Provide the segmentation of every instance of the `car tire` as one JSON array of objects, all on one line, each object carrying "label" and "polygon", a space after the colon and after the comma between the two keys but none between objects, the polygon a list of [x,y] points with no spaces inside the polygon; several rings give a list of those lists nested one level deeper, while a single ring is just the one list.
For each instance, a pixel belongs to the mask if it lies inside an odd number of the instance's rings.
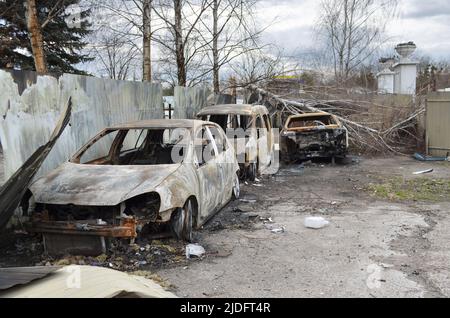
[{"label": "car tire", "polygon": [[257,177],[258,168],[258,164],[255,162],[256,163],[251,163],[248,168],[247,177],[249,180],[249,181],[253,182],[256,181]]},{"label": "car tire", "polygon": [[233,185],[232,194],[232,196],[234,200],[238,200],[240,197],[240,179],[238,174],[236,174]]},{"label": "car tire", "polygon": [[174,236],[177,240],[182,240],[188,242],[192,242],[193,238],[193,205],[191,200],[188,201],[183,208],[179,208],[173,213],[171,218],[170,225],[172,232]]}]

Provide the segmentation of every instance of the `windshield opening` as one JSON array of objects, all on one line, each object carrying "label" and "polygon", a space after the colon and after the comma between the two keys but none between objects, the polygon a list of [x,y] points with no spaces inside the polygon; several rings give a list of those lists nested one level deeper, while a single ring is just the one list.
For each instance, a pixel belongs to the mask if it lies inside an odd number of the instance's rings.
[{"label": "windshield opening", "polygon": [[292,118],[289,123],[288,127],[289,129],[302,128],[311,128],[315,127],[326,126],[335,125],[336,123],[333,119],[333,117],[328,115],[318,115],[320,116],[315,116],[296,118]]},{"label": "windshield opening", "polygon": [[181,163],[186,155],[189,146],[190,136],[190,130],[183,128],[177,128],[173,129],[134,129],[112,130],[98,136],[95,141],[84,147],[82,150],[72,161],[76,163],[95,165],[118,165],[122,166],[143,165],[163,165]]}]

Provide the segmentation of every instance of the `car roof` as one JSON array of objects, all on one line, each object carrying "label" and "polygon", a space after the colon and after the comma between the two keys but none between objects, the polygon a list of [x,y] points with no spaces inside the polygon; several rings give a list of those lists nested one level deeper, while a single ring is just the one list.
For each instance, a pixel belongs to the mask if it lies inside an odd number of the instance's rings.
[{"label": "car roof", "polygon": [[315,113],[307,113],[295,115],[293,115],[288,118],[289,120],[292,119],[304,118],[320,116],[328,116],[333,117],[335,116],[329,113],[323,112],[317,112]]},{"label": "car roof", "polygon": [[155,119],[151,120],[147,120],[130,122],[116,125],[106,128],[110,130],[125,129],[155,129],[178,128],[183,128],[190,129],[196,126],[207,124],[216,125],[213,123],[206,122],[204,121],[196,120],[180,119],[182,120],[174,119]]},{"label": "car roof", "polygon": [[268,111],[266,107],[261,105],[239,104],[224,104],[222,105],[218,105],[207,107],[203,109],[199,112],[198,116],[211,115],[225,115],[229,114],[244,115],[251,115],[256,112],[262,112],[268,115]]}]

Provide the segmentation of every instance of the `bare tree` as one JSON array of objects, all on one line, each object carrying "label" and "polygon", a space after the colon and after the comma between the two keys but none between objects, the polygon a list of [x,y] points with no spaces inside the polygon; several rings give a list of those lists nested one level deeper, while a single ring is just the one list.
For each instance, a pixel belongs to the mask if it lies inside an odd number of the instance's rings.
[{"label": "bare tree", "polygon": [[397,6],[397,0],[324,0],[321,4],[323,14],[320,19],[320,29],[325,39],[332,62],[336,80],[340,83],[345,83],[350,77],[352,72],[359,68],[387,39],[385,35],[386,26],[390,18],[394,16]]},{"label": "bare tree", "polygon": [[[261,82],[274,79],[275,77],[298,71],[297,70],[297,65],[292,63],[284,58],[282,52],[278,50],[273,46],[266,50],[273,54],[269,54],[261,50],[252,51],[240,56],[240,57],[230,65],[233,72],[233,81],[237,87],[246,87],[250,85],[255,85]],[[227,87],[232,89],[233,87]]]},{"label": "bare tree", "polygon": [[[201,52],[205,53],[206,44],[201,42],[201,37],[198,26],[199,26],[205,13],[211,7],[211,0],[159,0],[158,5],[153,9],[156,15],[165,25],[165,31],[152,39],[161,46],[162,51],[166,52],[172,57],[177,69],[177,84],[181,86],[186,86],[195,82],[202,76],[194,75],[192,79],[188,80],[188,75],[190,71],[190,67],[196,64],[196,60]],[[170,61],[169,56],[165,56],[164,61]]]},{"label": "bare tree", "polygon": [[159,29],[158,25],[154,28],[152,27],[153,23],[152,14],[154,0],[91,0],[99,12],[108,17],[102,24],[99,32],[105,32],[114,33],[120,36],[125,37],[132,41],[140,39],[142,45],[135,45],[142,52],[142,79],[146,82],[151,82],[152,78],[152,38],[155,31]]},{"label": "bare tree", "polygon": [[97,41],[93,49],[101,64],[100,71],[108,76],[109,78],[117,80],[128,80],[133,75],[136,68],[135,63],[139,54],[139,51],[132,41],[129,40],[125,37],[116,33],[109,33],[105,32]]},{"label": "bare tree", "polygon": [[210,62],[213,75],[213,87],[216,94],[220,93],[220,69],[238,57],[251,51],[260,49],[261,47],[258,42],[260,36],[264,29],[257,26],[254,20],[254,16],[256,0],[213,0],[211,9],[212,13],[212,19],[202,19],[202,26],[207,32],[200,32],[203,35],[208,33],[209,37],[203,36],[203,41],[208,45],[208,55]]}]

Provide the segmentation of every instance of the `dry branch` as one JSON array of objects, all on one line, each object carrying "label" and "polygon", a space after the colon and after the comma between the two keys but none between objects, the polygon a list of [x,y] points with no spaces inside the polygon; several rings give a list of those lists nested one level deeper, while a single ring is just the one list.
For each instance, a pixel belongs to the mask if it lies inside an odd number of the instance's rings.
[{"label": "dry branch", "polygon": [[[318,96],[322,95],[321,92],[308,91],[308,95],[312,98],[293,100],[281,97],[267,90],[254,85],[249,85],[247,88],[251,91],[258,94],[262,100],[269,104],[284,116],[292,115],[311,112],[326,112],[334,115],[345,125],[348,130],[351,143],[360,150],[365,150],[369,149],[373,152],[381,153],[391,152],[399,154],[405,154],[406,148],[416,146],[419,139],[417,129],[418,117],[425,113],[425,107],[416,108],[408,105],[406,114],[400,114],[401,112],[395,112],[395,122],[391,123],[388,119],[384,118],[385,111],[392,111],[396,108],[367,101],[356,101],[348,98],[342,99],[323,100],[319,98],[313,98],[314,95]],[[390,128],[383,129],[383,125]]]}]

